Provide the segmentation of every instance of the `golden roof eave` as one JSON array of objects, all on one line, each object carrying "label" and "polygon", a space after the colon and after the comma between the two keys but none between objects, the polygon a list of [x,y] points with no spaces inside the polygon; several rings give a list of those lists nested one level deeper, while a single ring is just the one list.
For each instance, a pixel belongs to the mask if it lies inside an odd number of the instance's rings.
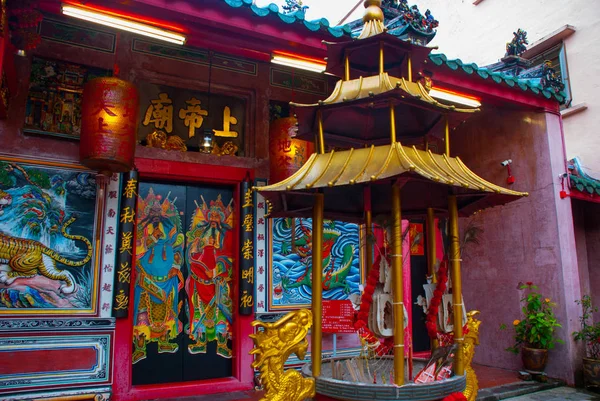
[{"label": "golden roof eave", "polygon": [[[528,195],[528,193],[515,191],[498,186],[480,177],[472,171],[457,157],[448,157],[410,147],[406,147],[397,142],[392,144],[318,154],[313,154],[305,164],[295,174],[283,181],[255,189],[275,204],[274,215],[310,216],[311,195],[319,190],[325,193],[326,215],[340,219],[345,215],[354,220],[360,219],[363,209],[361,202],[364,185],[371,185],[374,191],[382,191],[374,199],[374,207],[378,213],[384,213],[387,196],[386,189],[391,181],[401,182],[405,183],[403,199],[411,203],[410,213],[418,214],[430,207],[442,210],[446,196],[454,192],[459,198],[459,208],[464,216],[482,209],[507,203]],[[307,197],[297,196],[301,194],[309,195]],[[444,189],[445,185],[450,191]]]},{"label": "golden roof eave", "polygon": [[378,75],[367,77],[360,77],[356,79],[345,81],[341,80],[337,82],[332,94],[326,99],[314,104],[307,104],[289,103],[295,107],[316,107],[350,103],[370,99],[374,101],[380,96],[391,94],[396,94],[402,98],[408,98],[447,112],[452,111],[462,113],[473,113],[481,110],[478,108],[460,108],[453,105],[447,105],[439,102],[430,96],[426,88],[419,82],[411,82],[401,78],[390,77],[387,72]]},{"label": "golden roof eave", "polygon": [[515,191],[498,186],[485,180],[474,173],[457,157],[449,157],[418,149],[414,147],[406,147],[397,142],[389,145],[373,146],[366,148],[338,151],[322,154],[313,154],[309,159],[295,174],[283,181],[270,185],[257,188],[259,192],[299,191],[338,186],[361,184],[400,176],[406,173],[412,173],[428,180],[441,184],[469,189],[476,192],[510,195],[519,197],[528,195],[527,193]]}]

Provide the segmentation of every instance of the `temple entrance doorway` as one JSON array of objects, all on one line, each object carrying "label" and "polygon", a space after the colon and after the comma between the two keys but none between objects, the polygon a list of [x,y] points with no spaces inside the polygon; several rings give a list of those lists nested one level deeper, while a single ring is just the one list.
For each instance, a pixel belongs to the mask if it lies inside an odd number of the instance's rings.
[{"label": "temple entrance doorway", "polygon": [[132,385],[142,385],[206,380],[232,376],[232,351],[233,297],[232,278],[235,242],[233,191],[230,187],[177,185],[155,182],[141,182],[138,193],[135,261],[136,273],[133,292]]}]

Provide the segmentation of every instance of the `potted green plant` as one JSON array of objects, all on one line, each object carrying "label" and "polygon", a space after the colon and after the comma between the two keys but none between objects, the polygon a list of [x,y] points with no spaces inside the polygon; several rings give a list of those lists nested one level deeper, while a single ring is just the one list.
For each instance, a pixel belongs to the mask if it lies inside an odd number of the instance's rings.
[{"label": "potted green plant", "polygon": [[565,343],[555,336],[557,328],[561,327],[556,318],[554,311],[556,304],[541,294],[538,287],[531,282],[525,284],[520,283],[518,289],[524,291],[523,297],[520,299],[522,306],[521,310],[523,315],[521,320],[516,320],[512,323],[515,330],[515,345],[506,349],[517,354],[521,352],[524,369],[531,372],[543,372],[547,362],[548,354],[548,350],[554,348],[556,343]]},{"label": "potted green plant", "polygon": [[593,306],[591,297],[588,295],[584,295],[581,300],[575,302],[582,307],[582,314],[579,318],[581,325],[581,330],[573,332],[572,334],[575,341],[584,341],[587,356],[583,358],[583,371],[584,385],[587,387],[600,387],[600,322],[594,324],[588,323],[593,320],[593,313],[598,312],[598,308]]}]

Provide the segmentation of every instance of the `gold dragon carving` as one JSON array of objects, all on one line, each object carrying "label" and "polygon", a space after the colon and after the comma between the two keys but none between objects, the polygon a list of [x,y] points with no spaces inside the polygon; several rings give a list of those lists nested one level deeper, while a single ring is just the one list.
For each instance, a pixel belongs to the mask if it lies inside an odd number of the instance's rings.
[{"label": "gold dragon carving", "polygon": [[287,314],[278,321],[271,323],[256,321],[252,322],[252,326],[260,330],[250,336],[256,347],[249,352],[256,357],[251,367],[259,369],[259,375],[265,391],[264,396],[260,401],[301,401],[315,396],[315,378],[305,378],[296,370],[284,371],[284,364],[290,355],[294,353],[303,361],[308,348],[307,334],[312,324],[312,314],[310,310],[302,309]]},{"label": "gold dragon carving", "polygon": [[467,322],[468,332],[465,336],[465,339],[463,345],[463,349],[465,361],[466,377],[466,387],[463,393],[468,401],[475,401],[478,394],[478,383],[476,375],[472,365],[473,358],[475,353],[476,347],[479,343],[479,328],[481,323],[482,322],[475,317],[481,312],[477,311],[470,311],[467,315]]}]

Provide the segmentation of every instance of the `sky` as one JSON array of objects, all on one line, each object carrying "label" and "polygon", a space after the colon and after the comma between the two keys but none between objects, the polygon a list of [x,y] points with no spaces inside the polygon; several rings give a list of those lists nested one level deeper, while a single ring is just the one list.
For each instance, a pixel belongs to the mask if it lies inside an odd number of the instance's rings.
[{"label": "sky", "polygon": [[[321,18],[326,18],[332,26],[337,25],[344,16],[358,3],[360,3],[357,8],[345,22],[349,22],[362,17],[364,11],[363,0],[303,0],[303,4],[309,6],[306,15],[306,20],[313,20]],[[256,0],[256,5],[263,7],[271,3],[275,3],[280,7],[286,3],[285,0]],[[427,0],[410,0],[410,4],[416,4],[420,8],[424,7],[423,3],[427,3]]]}]

